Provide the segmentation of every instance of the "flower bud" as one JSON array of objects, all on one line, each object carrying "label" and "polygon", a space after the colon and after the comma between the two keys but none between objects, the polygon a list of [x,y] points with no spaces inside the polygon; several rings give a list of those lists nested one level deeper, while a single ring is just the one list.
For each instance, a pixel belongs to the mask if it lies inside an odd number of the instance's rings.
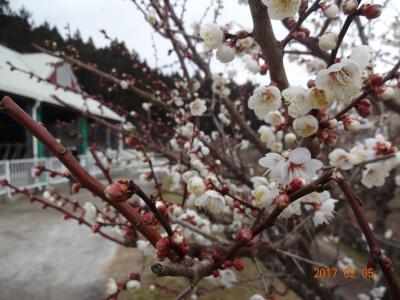
[{"label": "flower bud", "polygon": [[337,33],[330,32],[328,32],[319,37],[319,46],[321,50],[325,51],[329,51],[335,48],[337,44],[338,38],[336,34]]},{"label": "flower bud", "polygon": [[296,140],[296,135],[293,133],[287,133],[284,137],[285,144],[287,147],[291,147],[295,144]]},{"label": "flower bud", "polygon": [[158,240],[156,244],[156,249],[160,251],[161,252],[168,252],[169,250],[170,245],[169,238],[167,237],[163,237]]},{"label": "flower bud", "polygon": [[359,106],[362,106],[371,107],[371,103],[369,99],[365,98],[361,99],[359,102]]},{"label": "flower bud", "polygon": [[325,17],[332,19],[336,17],[339,11],[339,9],[337,5],[335,4],[325,4],[322,8],[323,13]]},{"label": "flower bud", "polygon": [[81,187],[80,183],[77,182],[73,183],[73,184],[71,188],[71,192],[74,193],[78,193]]},{"label": "flower bud", "polygon": [[317,134],[317,137],[322,141],[326,141],[329,137],[329,130],[325,129],[321,130],[319,130]]},{"label": "flower bud", "polygon": [[377,18],[381,15],[382,11],[382,6],[378,4],[365,4],[361,6],[359,10],[360,11],[360,15],[364,16],[369,20]]},{"label": "flower bud", "polygon": [[244,240],[247,242],[245,243],[250,243],[252,241],[253,237],[253,236],[252,232],[250,228],[246,227],[238,231],[237,236],[236,234],[236,239],[237,241]]},{"label": "flower bud", "polygon": [[394,88],[390,87],[384,87],[380,93],[377,93],[377,96],[379,100],[384,101],[393,100],[395,97],[395,93],[396,95]]},{"label": "flower bud", "polygon": [[330,134],[327,140],[326,139],[326,143],[327,145],[332,147],[335,146],[338,140],[338,135],[334,133],[330,133]]},{"label": "flower bud", "polygon": [[217,58],[220,62],[224,63],[228,63],[232,61],[235,57],[235,53],[233,49],[230,47],[224,44],[217,50],[216,55]]},{"label": "flower bud", "polygon": [[343,123],[345,130],[346,130],[350,132],[358,132],[360,128],[360,122],[357,120],[349,118],[345,118],[343,119]]},{"label": "flower bud", "polygon": [[298,177],[296,178],[294,178],[289,184],[289,186],[288,191],[292,192],[297,190],[305,186],[306,185],[306,181],[302,178]]},{"label": "flower bud", "polygon": [[109,185],[104,189],[104,193],[106,197],[107,198],[112,201],[121,202],[127,201],[130,196],[131,196],[131,192],[129,191],[130,187],[129,181],[125,180],[118,180],[118,181]]},{"label": "flower bud", "polygon": [[238,271],[242,271],[245,267],[244,262],[242,260],[238,259],[234,259],[232,263],[234,268]]},{"label": "flower bud", "polygon": [[282,193],[275,197],[274,202],[277,207],[281,209],[283,209],[287,207],[290,203],[290,199],[288,195],[286,193]]},{"label": "flower bud", "polygon": [[219,277],[220,273],[219,270],[213,270],[212,274],[214,278],[215,276],[215,278]]},{"label": "flower bud", "polygon": [[351,14],[356,12],[358,7],[358,1],[356,0],[344,0],[343,5],[343,11],[345,15]]},{"label": "flower bud", "polygon": [[328,115],[327,111],[323,110],[320,110],[318,111],[316,116],[319,122],[324,123],[328,121],[329,119],[329,113]]},{"label": "flower bud", "polygon": [[357,108],[357,111],[360,116],[366,118],[369,116],[370,116],[371,112],[371,108],[367,106],[363,105],[359,105]]},{"label": "flower bud", "polygon": [[214,261],[218,261],[221,257],[220,254],[216,251],[215,250],[212,254],[212,258]]}]

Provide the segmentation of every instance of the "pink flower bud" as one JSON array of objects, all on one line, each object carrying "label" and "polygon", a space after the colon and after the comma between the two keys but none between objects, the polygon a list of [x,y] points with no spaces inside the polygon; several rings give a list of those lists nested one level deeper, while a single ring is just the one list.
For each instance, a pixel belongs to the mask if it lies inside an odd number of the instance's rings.
[{"label": "pink flower bud", "polygon": [[76,182],[72,185],[71,190],[71,192],[74,193],[78,193],[81,187],[80,183]]},{"label": "pink flower bud", "polygon": [[319,122],[323,123],[328,121],[329,119],[329,114],[324,110],[320,110],[318,111],[316,116]]},{"label": "pink flower bud", "polygon": [[355,132],[359,131],[360,127],[360,122],[354,119],[350,118],[344,118],[343,121],[344,129],[350,132]]},{"label": "pink flower bud", "polygon": [[302,178],[298,177],[299,178],[294,178],[289,184],[289,191],[295,191],[305,186],[306,185],[306,181]]},{"label": "pink flower bud", "polygon": [[374,19],[377,18],[381,15],[382,11],[382,6],[378,4],[365,4],[361,6],[359,10],[361,15],[365,16],[368,20]]},{"label": "pink flower bud", "polygon": [[370,116],[371,112],[371,108],[367,106],[361,105],[360,105],[357,107],[357,111],[360,116],[366,118],[369,116]]},{"label": "pink flower bud", "polygon": [[127,201],[131,194],[129,191],[130,185],[128,181],[126,180],[119,180],[115,183],[113,183],[109,185],[104,189],[104,193],[107,198],[112,201],[121,202]]},{"label": "pink flower bud", "polygon": [[244,262],[242,260],[238,259],[234,259],[232,265],[233,263],[233,267],[238,271],[242,271],[245,267]]},{"label": "pink flower bud", "polygon": [[213,277],[217,278],[217,276],[218,278],[220,274],[219,270],[214,270],[212,273]]},{"label": "pink flower bud", "polygon": [[327,145],[332,147],[335,146],[338,140],[338,135],[334,133],[330,133],[330,134],[327,140],[326,139],[326,143]]},{"label": "pink flower bud", "polygon": [[356,11],[358,7],[358,1],[356,0],[344,0],[343,5],[343,11],[345,15],[351,14],[356,12]]},{"label": "pink flower bud", "polygon": [[289,204],[290,203],[290,199],[288,195],[286,193],[282,193],[275,197],[274,202],[278,208],[282,209],[286,208]]},{"label": "pink flower bud", "polygon": [[161,252],[168,252],[169,250],[170,244],[169,239],[168,237],[164,237],[160,239],[159,239],[156,244],[156,249],[160,251]]},{"label": "pink flower bud", "polygon": [[247,244],[251,243],[253,236],[252,232],[250,228],[246,227],[238,231],[237,235],[236,236],[236,240],[240,241],[241,240],[245,240]]}]

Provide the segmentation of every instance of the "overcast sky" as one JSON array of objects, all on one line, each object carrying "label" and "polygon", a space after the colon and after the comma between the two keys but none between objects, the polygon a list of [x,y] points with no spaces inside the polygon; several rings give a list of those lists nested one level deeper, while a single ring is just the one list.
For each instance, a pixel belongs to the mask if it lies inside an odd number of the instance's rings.
[{"label": "overcast sky", "polygon": [[[108,42],[103,37],[99,30],[104,28],[110,36],[125,41],[128,47],[138,52],[142,58],[146,59],[151,66],[155,66],[154,51],[152,44],[152,30],[134,4],[129,0],[11,0],[11,7],[15,10],[24,7],[33,14],[32,18],[36,26],[46,21],[53,26],[57,26],[61,34],[65,36],[67,32],[64,28],[68,24],[72,33],[79,29],[84,40],[91,36],[97,46],[105,46]],[[237,0],[224,0],[225,7],[218,23],[223,24],[232,21],[239,23],[245,28],[251,29],[251,18],[249,9],[247,5],[239,5]],[[206,7],[211,0],[188,0],[185,23],[187,29],[192,21],[200,19]],[[175,60],[166,54],[171,47],[170,43],[161,37],[155,35],[154,39],[157,46],[158,66],[167,64]],[[303,69],[294,64],[290,64],[288,75],[292,84],[305,84],[307,78],[303,74]],[[212,64],[213,70],[219,72],[234,68],[238,69],[239,63],[237,58],[234,63],[227,66],[213,60]],[[282,37],[286,34],[286,30],[278,23],[274,23],[276,35]],[[237,78],[241,82],[254,77],[246,72],[239,72]],[[209,14],[209,20],[213,15]],[[374,1],[378,3],[383,1]]]}]

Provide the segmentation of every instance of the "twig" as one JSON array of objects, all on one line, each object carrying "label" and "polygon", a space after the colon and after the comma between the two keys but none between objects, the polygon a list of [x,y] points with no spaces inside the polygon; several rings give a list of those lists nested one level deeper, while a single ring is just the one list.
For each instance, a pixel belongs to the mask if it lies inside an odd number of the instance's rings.
[{"label": "twig", "polygon": [[335,172],[335,179],[341,189],[345,195],[349,202],[353,212],[364,235],[367,241],[369,248],[371,256],[372,261],[369,263],[375,266],[377,262],[380,266],[390,289],[393,299],[400,299],[400,289],[395,277],[393,270],[393,264],[391,260],[383,254],[382,250],[369,225],[363,210],[360,198],[354,194],[353,190],[343,177],[339,172]]}]

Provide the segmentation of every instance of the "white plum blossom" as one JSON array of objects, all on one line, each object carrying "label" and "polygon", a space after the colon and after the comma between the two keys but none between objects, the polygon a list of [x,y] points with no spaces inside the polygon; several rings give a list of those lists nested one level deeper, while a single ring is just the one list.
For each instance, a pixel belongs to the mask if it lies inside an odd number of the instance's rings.
[{"label": "white plum blossom", "polygon": [[329,100],[346,101],[350,101],[352,97],[356,95],[360,90],[362,86],[362,81],[360,69],[357,63],[350,60],[343,60],[342,62],[334,64],[327,69],[320,71],[317,75],[315,83],[317,88],[324,91],[326,95]]},{"label": "white plum blossom", "polygon": [[346,256],[339,259],[337,265],[338,263],[338,268],[342,271],[343,271],[347,268],[351,268],[351,269],[355,268],[355,265],[353,259],[349,257]]},{"label": "white plum blossom", "polygon": [[127,81],[123,80],[122,80],[119,82],[121,89],[125,90],[129,88],[129,85]]},{"label": "white plum blossom", "polygon": [[206,189],[206,187],[204,181],[201,177],[196,176],[192,176],[187,182],[187,185],[188,191],[197,197],[201,196],[205,193]]},{"label": "white plum blossom", "polygon": [[158,20],[157,19],[157,13],[155,9],[151,8],[150,7],[147,13],[146,18],[146,19],[149,23],[153,25],[157,24]]},{"label": "white plum blossom", "polygon": [[386,287],[382,286],[374,288],[370,292],[370,294],[374,299],[375,300],[383,298],[384,295],[386,290]]},{"label": "white plum blossom", "polygon": [[278,110],[281,105],[281,96],[280,92],[278,88],[274,86],[270,86],[266,87],[264,86],[260,86],[254,90],[253,95],[249,99],[248,103],[248,107],[253,110],[259,119],[262,120],[266,117],[269,112]]},{"label": "white plum blossom", "polygon": [[314,58],[306,62],[306,67],[308,72],[311,73],[315,73],[326,68],[327,66],[326,62],[323,60],[319,58]]},{"label": "white plum blossom", "polygon": [[371,62],[371,61],[373,57],[373,51],[371,47],[367,45],[359,45],[361,46],[354,47],[351,54],[349,58],[352,61],[357,63],[360,69],[361,70],[365,69]]},{"label": "white plum blossom", "polygon": [[258,132],[260,136],[260,140],[266,144],[268,148],[271,148],[273,144],[275,141],[275,134],[272,128],[271,128],[267,126],[263,125],[259,128]]},{"label": "white plum blossom", "polygon": [[270,206],[273,202],[275,198],[275,197],[279,195],[279,190],[276,188],[271,188],[265,185],[258,185],[253,191],[252,193],[255,198],[254,201],[255,205],[259,206],[264,208]]},{"label": "white plum blossom", "polygon": [[319,126],[318,121],[314,116],[310,115],[306,115],[295,119],[293,122],[293,129],[298,136],[303,137],[308,137],[317,133]]},{"label": "white plum blossom", "polygon": [[385,184],[385,180],[389,175],[389,171],[386,165],[381,163],[369,163],[371,164],[367,164],[366,168],[364,171],[363,170],[361,183],[368,188],[376,187],[380,187],[384,185]]},{"label": "white plum blossom", "polygon": [[348,152],[343,149],[339,148],[335,148],[329,155],[329,159],[330,165],[336,167],[340,168],[344,170],[348,170],[352,169],[355,163],[355,159]]},{"label": "white plum blossom", "polygon": [[335,204],[338,201],[334,199],[328,199],[321,204],[317,206],[316,210],[313,217],[313,221],[316,227],[317,226],[321,224],[328,224],[334,216],[334,212]]},{"label": "white plum blossom", "polygon": [[333,101],[332,99],[328,99],[326,96],[325,92],[314,87],[306,91],[305,96],[308,102],[309,102],[312,109],[326,109],[330,107],[332,105]]},{"label": "white plum blossom", "polygon": [[136,245],[138,249],[142,251],[143,255],[146,256],[153,257],[155,253],[155,251],[153,247],[149,241],[145,240],[137,240]]},{"label": "white plum blossom", "polygon": [[357,295],[358,299],[359,300],[369,300],[371,299],[370,296],[367,295],[363,293],[361,293]]},{"label": "white plum blossom", "polygon": [[379,100],[383,101],[387,101],[392,100],[396,98],[396,92],[394,88],[390,87],[383,87],[383,92],[378,94],[377,95]]},{"label": "white plum blossom", "polygon": [[249,299],[250,300],[266,300],[262,295],[258,294],[256,294],[252,295]]},{"label": "white plum blossom", "polygon": [[260,70],[260,67],[258,63],[254,58],[249,55],[246,55],[242,57],[242,61],[244,62],[246,68],[249,72],[253,74],[257,74]]},{"label": "white plum blossom", "polygon": [[283,97],[289,104],[288,111],[288,113],[291,117],[296,118],[303,116],[309,112],[312,108],[310,103],[308,99],[305,95],[306,91],[304,88],[300,87],[290,87],[281,92]]},{"label": "white plum blossom", "polygon": [[162,188],[167,191],[174,191],[180,187],[180,183],[181,177],[180,173],[176,172],[168,172],[164,177],[162,180],[161,185],[162,183]]},{"label": "white plum blossom", "polygon": [[118,291],[118,287],[116,282],[113,278],[109,278],[111,279],[108,279],[106,286],[106,291],[107,295],[112,295],[117,293]]},{"label": "white plum blossom", "polygon": [[318,44],[320,49],[324,51],[329,51],[335,48],[337,44],[338,40],[337,34],[332,32],[327,32],[318,38]]},{"label": "white plum blossom", "polygon": [[265,122],[269,124],[274,126],[278,126],[282,124],[284,121],[285,120],[281,113],[278,111],[272,111],[268,113],[265,119]]},{"label": "white plum blossom", "polygon": [[391,239],[393,235],[393,230],[391,229],[387,229],[384,234],[384,238],[387,239]]},{"label": "white plum blossom", "polygon": [[298,178],[302,178],[306,180],[311,180],[316,174],[316,173],[323,165],[321,161],[311,158],[311,154],[309,150],[305,148],[300,147],[295,149],[289,153],[288,159],[276,153],[267,153],[265,157],[264,157],[259,160],[259,164],[267,169],[267,173],[268,172],[271,179],[279,183],[286,184],[290,183],[293,179]]},{"label": "white plum blossom", "polygon": [[235,51],[230,47],[224,44],[220,47],[219,47],[216,53],[216,56],[219,61],[223,63],[228,63],[232,61],[235,57]]},{"label": "white plum blossom", "polygon": [[140,288],[141,284],[140,281],[136,280],[130,280],[126,283],[125,287],[126,285],[127,290],[137,289]]},{"label": "white plum blossom", "polygon": [[233,286],[233,285],[237,283],[237,278],[236,274],[233,270],[229,269],[224,269],[226,270],[221,270],[219,271],[220,275],[219,279],[220,279],[221,284],[227,288],[229,288]]},{"label": "white plum blossom", "polygon": [[85,202],[84,207],[83,205],[84,212],[85,210],[85,214],[84,216],[87,221],[94,221],[97,215],[97,210],[95,206],[90,202]]},{"label": "white plum blossom", "polygon": [[205,101],[198,98],[197,99],[190,103],[190,107],[191,113],[193,116],[202,116],[207,109],[207,106],[205,105]]},{"label": "white plum blossom", "polygon": [[194,198],[194,202],[196,206],[202,207],[215,214],[222,212],[223,209],[225,205],[225,200],[223,196],[219,193],[216,191],[212,190],[207,190],[202,196]]},{"label": "white plum blossom", "polygon": [[268,8],[268,13],[271,19],[276,20],[282,20],[289,17],[293,17],[298,11],[300,7],[301,3],[301,0],[262,0],[263,4],[267,6]]},{"label": "white plum blossom", "polygon": [[224,35],[220,28],[217,24],[211,23],[209,23],[202,27],[200,31],[200,36],[203,40],[204,49],[207,51],[210,50],[217,49],[221,47],[223,43]]},{"label": "white plum blossom", "polygon": [[258,187],[260,185],[267,185],[268,187],[269,183],[268,181],[265,177],[261,176],[255,176],[251,178],[251,181],[253,184],[254,189]]}]

